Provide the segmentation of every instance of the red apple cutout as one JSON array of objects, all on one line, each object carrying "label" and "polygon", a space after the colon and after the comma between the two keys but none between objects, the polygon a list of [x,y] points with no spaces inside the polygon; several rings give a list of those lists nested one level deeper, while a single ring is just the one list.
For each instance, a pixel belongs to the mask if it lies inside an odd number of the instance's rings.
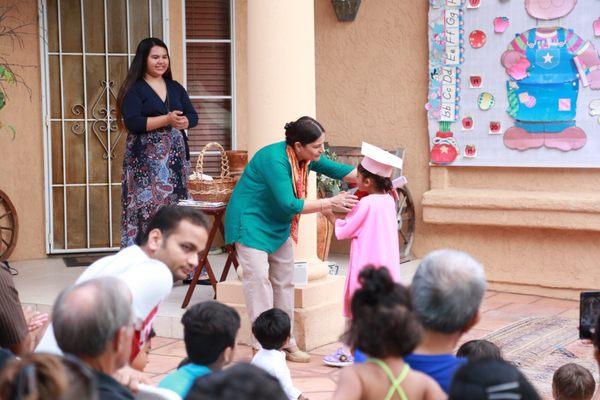
[{"label": "red apple cutout", "polygon": [[501,132],[501,122],[499,121],[491,121],[489,126],[489,130],[490,134],[500,134]]},{"label": "red apple cutout", "polygon": [[471,89],[472,88],[480,88],[482,84],[482,80],[481,76],[470,76],[469,80]]},{"label": "red apple cutout", "polygon": [[472,158],[476,157],[477,153],[477,151],[475,145],[466,145],[464,151],[464,157],[471,158]]},{"label": "red apple cutout", "polygon": [[473,129],[473,121],[472,117],[464,117],[462,120],[462,124],[463,130],[469,130]]}]

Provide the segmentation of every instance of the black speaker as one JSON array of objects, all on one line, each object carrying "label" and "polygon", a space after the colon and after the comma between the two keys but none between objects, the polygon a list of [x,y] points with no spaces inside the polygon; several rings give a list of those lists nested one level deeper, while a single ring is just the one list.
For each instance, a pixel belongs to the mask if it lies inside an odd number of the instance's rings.
[{"label": "black speaker", "polygon": [[592,339],[594,334],[598,318],[600,315],[600,291],[593,291],[589,292],[580,292],[580,307],[579,330],[579,335],[580,339]]}]

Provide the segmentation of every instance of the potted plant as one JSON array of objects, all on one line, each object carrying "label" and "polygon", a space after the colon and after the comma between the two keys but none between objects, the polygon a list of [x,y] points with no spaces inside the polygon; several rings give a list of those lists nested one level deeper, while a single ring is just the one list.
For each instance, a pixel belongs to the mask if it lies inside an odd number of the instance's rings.
[{"label": "potted plant", "polygon": [[[317,187],[319,198],[323,198],[332,197],[340,193],[342,186],[342,181],[330,178],[326,176],[321,174],[317,174]],[[330,148],[326,145],[325,152],[325,156],[331,160],[336,162],[337,158],[336,153],[332,152]]]},{"label": "potted plant", "polygon": [[[334,227],[322,214],[318,214],[317,219],[317,256],[323,261],[327,260],[333,235]],[[317,174],[317,189],[319,198],[325,198],[332,197],[340,193],[342,189],[342,181],[330,178],[321,174]],[[325,155],[330,159],[334,161],[337,160],[337,156],[329,147],[325,147]]]}]

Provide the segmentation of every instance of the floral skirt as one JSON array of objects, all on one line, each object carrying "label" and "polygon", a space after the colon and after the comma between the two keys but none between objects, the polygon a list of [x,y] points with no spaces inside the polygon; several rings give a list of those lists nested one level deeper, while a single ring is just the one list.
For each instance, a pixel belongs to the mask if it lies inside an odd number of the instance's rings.
[{"label": "floral skirt", "polygon": [[188,198],[187,182],[190,169],[189,163],[186,159],[184,139],[182,134],[178,129],[164,128],[142,134],[129,133],[126,142],[126,149],[123,164],[122,193],[121,200],[122,205],[121,224],[121,248],[136,244],[136,237],[144,233],[150,219],[161,206],[166,205],[176,204],[181,200]]}]

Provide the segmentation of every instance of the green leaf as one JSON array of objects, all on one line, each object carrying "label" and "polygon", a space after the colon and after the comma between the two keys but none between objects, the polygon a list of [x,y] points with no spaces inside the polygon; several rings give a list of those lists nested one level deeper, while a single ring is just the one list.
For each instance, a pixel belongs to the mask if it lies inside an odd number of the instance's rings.
[{"label": "green leaf", "polygon": [[13,83],[15,82],[14,75],[11,71],[7,70],[5,70],[3,74],[5,80],[9,83]]},{"label": "green leaf", "polygon": [[0,79],[5,81],[9,83],[14,83],[15,79],[14,75],[10,69],[4,66],[0,65]]},{"label": "green leaf", "polygon": [[5,95],[1,90],[0,92],[0,109],[2,109],[5,105],[6,104],[5,101]]},{"label": "green leaf", "polygon": [[12,140],[14,140],[16,135],[16,129],[11,125],[7,125],[8,129],[12,132]]}]

